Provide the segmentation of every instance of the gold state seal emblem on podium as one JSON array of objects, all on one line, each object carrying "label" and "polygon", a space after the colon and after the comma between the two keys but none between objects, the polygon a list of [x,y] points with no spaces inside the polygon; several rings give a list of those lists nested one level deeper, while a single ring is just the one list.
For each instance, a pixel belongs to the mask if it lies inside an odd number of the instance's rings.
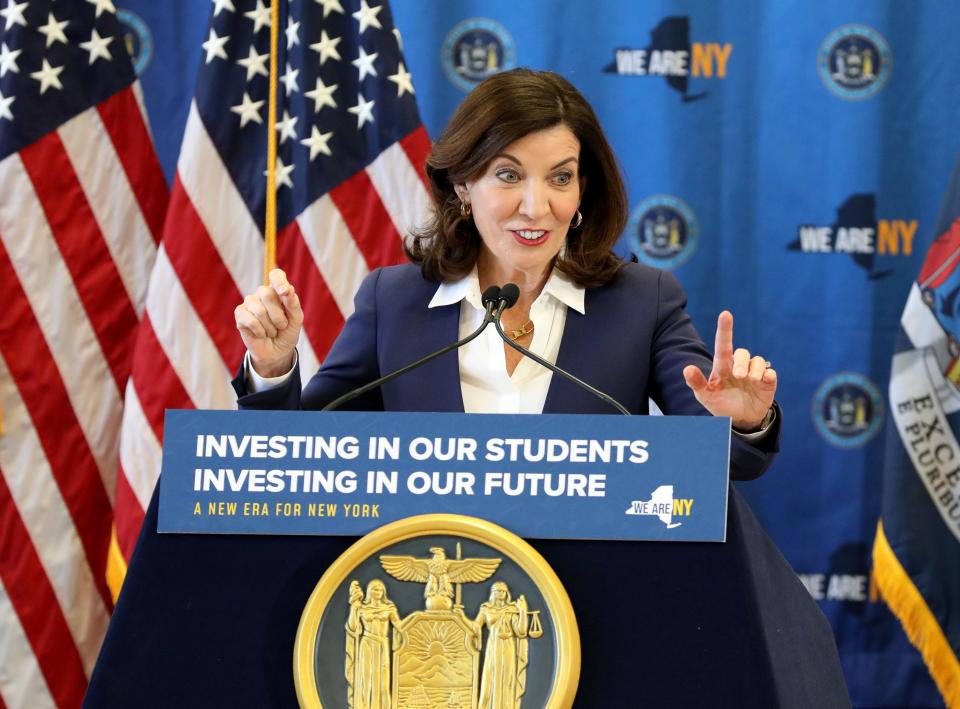
[{"label": "gold state seal emblem on podium", "polygon": [[353,544],[322,576],[305,606],[297,632],[294,656],[294,677],[301,707],[313,709],[510,709],[572,706],[579,676],[580,660],[579,636],[572,606],[559,580],[545,560],[526,542],[499,526],[471,517],[435,514],[409,518],[382,527]]}]

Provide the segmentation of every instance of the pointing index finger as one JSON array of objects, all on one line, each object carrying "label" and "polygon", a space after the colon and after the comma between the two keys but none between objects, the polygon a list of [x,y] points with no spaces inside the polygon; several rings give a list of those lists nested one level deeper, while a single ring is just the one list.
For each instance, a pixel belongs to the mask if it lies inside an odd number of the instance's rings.
[{"label": "pointing index finger", "polygon": [[715,339],[714,362],[714,370],[719,370],[724,373],[732,368],[733,356],[733,316],[729,311],[725,310],[720,313],[718,319]]},{"label": "pointing index finger", "polygon": [[278,295],[282,297],[287,294],[290,286],[285,273],[282,269],[276,268],[271,270],[268,276],[270,284]]},{"label": "pointing index finger", "polygon": [[299,326],[303,321],[303,314],[300,302],[294,286],[287,280],[286,273],[282,270],[278,268],[271,270],[269,275],[270,285],[278,295],[287,313],[290,317],[294,325]]}]

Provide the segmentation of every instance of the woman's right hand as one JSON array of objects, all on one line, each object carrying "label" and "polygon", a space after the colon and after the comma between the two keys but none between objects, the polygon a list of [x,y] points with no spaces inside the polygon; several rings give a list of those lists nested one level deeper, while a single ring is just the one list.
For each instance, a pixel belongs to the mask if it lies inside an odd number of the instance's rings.
[{"label": "woman's right hand", "polygon": [[246,296],[242,304],[235,308],[235,320],[237,328],[250,355],[251,364],[256,372],[263,377],[281,376],[289,371],[293,365],[295,348],[298,341],[304,317],[299,298],[294,288],[287,280],[285,272],[279,268],[269,272],[269,285],[262,285],[252,294]]},{"label": "woman's right hand", "polygon": [[349,589],[349,604],[352,606],[358,606],[362,605],[363,597],[364,595],[361,587],[358,582],[354,580],[351,583]]}]

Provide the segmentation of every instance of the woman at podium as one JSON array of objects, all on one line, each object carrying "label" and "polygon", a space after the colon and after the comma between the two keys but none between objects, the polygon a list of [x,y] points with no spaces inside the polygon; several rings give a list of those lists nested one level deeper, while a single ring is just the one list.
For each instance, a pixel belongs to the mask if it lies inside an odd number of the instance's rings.
[{"label": "woman at podium", "polygon": [[[617,162],[591,106],[569,81],[554,73],[517,69],[488,78],[463,100],[432,149],[425,167],[433,203],[432,219],[408,241],[409,264],[376,270],[367,277],[355,297],[355,308],[318,372],[301,391],[295,347],[304,317],[296,291],[279,268],[235,310],[236,323],[248,351],[243,368],[234,382],[241,408],[321,408],[342,395],[465,336],[484,322],[482,294],[488,287],[517,283],[520,298],[501,317],[506,336],[621,402],[632,414],[647,414],[651,398],[664,414],[710,414],[732,418],[731,475],[734,479],[756,478],[768,467],[777,448],[780,415],[774,401],[778,375],[765,358],[733,346],[733,317],[728,311],[719,314],[712,357],[685,312],[685,293],[671,273],[624,261],[612,251],[627,222],[628,202]],[[616,413],[609,405],[508,346],[491,326],[472,342],[351,401],[349,409],[489,413]]]}]

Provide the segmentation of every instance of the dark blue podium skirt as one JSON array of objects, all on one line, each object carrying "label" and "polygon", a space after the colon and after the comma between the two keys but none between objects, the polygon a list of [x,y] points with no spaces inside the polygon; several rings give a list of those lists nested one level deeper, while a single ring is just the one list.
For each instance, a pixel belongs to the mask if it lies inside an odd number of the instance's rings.
[{"label": "dark blue podium skirt", "polygon": [[[582,666],[576,707],[708,707],[825,709],[850,706],[830,626],[736,490],[731,490],[726,544],[547,541],[531,540],[565,584],[576,612],[582,641]],[[87,707],[297,707],[292,671],[293,644],[301,612],[320,575],[355,539],[338,537],[267,537],[157,534],[157,496],[155,492],[86,697]]]}]

